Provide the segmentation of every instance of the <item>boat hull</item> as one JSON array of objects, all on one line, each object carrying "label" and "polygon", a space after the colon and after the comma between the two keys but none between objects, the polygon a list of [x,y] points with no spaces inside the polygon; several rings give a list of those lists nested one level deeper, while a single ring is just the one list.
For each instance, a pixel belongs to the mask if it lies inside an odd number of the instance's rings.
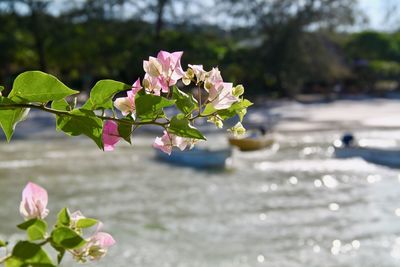
[{"label": "boat hull", "polygon": [[358,157],[362,158],[367,161],[374,163],[391,167],[400,167],[400,150],[388,150],[375,148],[357,147],[335,147],[335,156],[338,158],[347,158]]},{"label": "boat hull", "polygon": [[225,168],[226,160],[232,155],[231,149],[226,149],[213,151],[200,149],[196,149],[182,151],[178,150],[173,150],[171,155],[166,154],[162,151],[156,150],[156,154],[157,158],[161,160],[172,164],[179,165],[188,166],[196,168]]},{"label": "boat hull", "polygon": [[237,147],[242,151],[252,151],[259,150],[264,148],[269,147],[274,143],[274,139],[269,137],[261,137],[259,138],[229,138],[229,143],[233,146]]}]

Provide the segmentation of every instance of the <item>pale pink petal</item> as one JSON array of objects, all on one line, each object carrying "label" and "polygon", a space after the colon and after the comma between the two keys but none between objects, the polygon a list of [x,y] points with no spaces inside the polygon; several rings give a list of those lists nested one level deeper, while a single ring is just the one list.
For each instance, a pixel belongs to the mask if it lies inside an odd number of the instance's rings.
[{"label": "pale pink petal", "polygon": [[188,140],[189,139],[178,136],[173,136],[173,145],[177,147],[182,151],[188,146]]},{"label": "pale pink petal", "polygon": [[104,232],[97,232],[92,238],[92,240],[96,243],[98,243],[101,248],[106,249],[114,245],[116,242],[113,237],[109,234]]},{"label": "pale pink petal", "polygon": [[180,66],[180,61],[183,54],[183,51],[176,51],[178,52],[174,52],[170,54],[171,60],[172,58],[172,63],[175,65],[179,64]]},{"label": "pale pink petal", "polygon": [[129,93],[128,91],[128,97],[124,97],[118,98],[114,101],[114,105],[117,109],[121,111],[121,113],[125,116],[127,115],[134,110],[134,102],[132,101],[132,97],[129,96],[130,91]]},{"label": "pale pink petal", "polygon": [[46,206],[48,202],[48,195],[46,190],[38,185],[34,183],[30,182],[28,182],[22,193],[22,198],[30,198],[35,200],[39,200]]},{"label": "pale pink petal", "polygon": [[113,151],[115,146],[120,140],[120,136],[118,130],[118,125],[115,121],[108,120],[104,123],[102,139],[103,137],[104,150],[107,151]]},{"label": "pale pink petal", "polygon": [[203,68],[203,65],[193,65],[189,64],[188,66],[192,69],[196,77],[197,81],[197,83],[201,82],[205,82],[204,81],[206,77],[206,72]]},{"label": "pale pink petal", "polygon": [[[238,101],[238,98],[233,95],[232,92],[232,83],[223,83],[221,87],[220,85],[218,88],[217,96],[213,99],[211,103],[215,109],[219,110],[221,109],[225,109],[229,108],[232,104]],[[210,91],[210,96],[211,94],[211,89]]]},{"label": "pale pink petal", "polygon": [[156,137],[154,143],[153,142],[153,147],[159,149],[165,153],[169,154],[170,155],[172,151],[172,141],[170,135],[165,131],[164,130],[164,135],[161,137]]},{"label": "pale pink petal", "polygon": [[138,78],[134,83],[132,86],[132,92],[135,96],[136,93],[142,89],[141,83],[140,82],[140,78]]},{"label": "pale pink petal", "polygon": [[170,68],[171,62],[171,54],[168,52],[164,51],[161,51],[157,54],[157,58],[160,63],[161,63],[163,71],[164,72],[168,75],[168,72]]},{"label": "pale pink petal", "polygon": [[29,181],[22,193],[22,200],[20,206],[20,211],[21,215],[27,219],[36,218],[43,218],[47,216],[48,212],[46,208],[48,203],[48,195],[46,190],[38,185]]},{"label": "pale pink petal", "polygon": [[150,72],[149,71],[149,61],[144,60],[143,63],[143,68],[146,73]]}]

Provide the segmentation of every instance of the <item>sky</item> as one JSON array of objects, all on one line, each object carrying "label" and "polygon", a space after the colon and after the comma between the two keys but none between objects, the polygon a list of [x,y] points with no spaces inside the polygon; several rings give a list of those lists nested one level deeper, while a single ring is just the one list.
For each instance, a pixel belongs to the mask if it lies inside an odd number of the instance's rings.
[{"label": "sky", "polygon": [[369,20],[368,24],[362,27],[363,29],[366,28],[377,30],[391,31],[400,27],[400,0],[358,0],[359,2],[360,9],[365,13]]},{"label": "sky", "polygon": [[[368,22],[360,25],[360,24],[351,29],[355,31],[368,29],[384,31],[391,31],[396,30],[400,28],[400,0],[358,0],[358,5],[361,12],[368,18]],[[59,0],[51,0],[55,3],[53,11],[54,13],[58,13],[57,3],[63,1]],[[74,0],[78,2],[84,0]],[[208,0],[203,0],[205,4]]]}]

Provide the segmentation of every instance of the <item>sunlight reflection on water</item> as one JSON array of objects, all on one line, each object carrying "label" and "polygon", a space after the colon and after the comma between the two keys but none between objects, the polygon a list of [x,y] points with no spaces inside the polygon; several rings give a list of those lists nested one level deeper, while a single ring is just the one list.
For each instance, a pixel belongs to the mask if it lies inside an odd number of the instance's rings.
[{"label": "sunlight reflection on water", "polygon": [[[123,145],[114,153],[99,152],[91,142],[78,139],[43,141],[16,141],[13,150],[6,144],[0,144],[0,194],[2,201],[0,212],[0,223],[0,238],[19,239],[20,235],[9,235],[15,232],[14,226],[21,220],[18,214],[20,192],[28,179],[46,185],[49,192],[51,216],[66,204],[73,210],[78,208],[88,216],[99,217],[105,224],[106,230],[114,234],[118,244],[98,266],[211,266],[241,266],[364,266],[398,266],[400,262],[400,187],[398,170],[374,165],[359,159],[340,160],[332,158],[329,149],[331,142],[341,133],[327,131],[314,136],[306,133],[288,133],[279,140],[279,146],[271,150],[245,154],[235,151],[232,162],[233,169],[225,171],[200,171],[168,165],[154,160],[154,154],[150,147],[151,139],[145,137],[136,142],[134,149]],[[65,266],[74,265],[68,260]]]}]

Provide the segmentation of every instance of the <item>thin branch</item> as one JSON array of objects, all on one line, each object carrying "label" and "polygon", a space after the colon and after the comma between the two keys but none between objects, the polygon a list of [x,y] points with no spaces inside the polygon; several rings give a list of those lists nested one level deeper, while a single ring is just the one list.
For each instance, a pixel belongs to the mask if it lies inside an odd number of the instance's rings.
[{"label": "thin branch", "polygon": [[[57,110],[52,108],[49,108],[43,105],[27,104],[7,104],[5,105],[1,104],[0,106],[0,110],[8,109],[23,108],[31,108],[40,110],[57,115],[62,116],[79,117],[81,116],[71,113],[68,111]],[[100,115],[96,115],[94,116],[102,120],[111,120],[122,124],[131,125],[141,126],[142,125],[156,125],[164,127],[170,123],[168,119],[164,122],[158,122],[154,120],[152,121],[139,122],[135,121],[130,121],[122,119]]]}]

